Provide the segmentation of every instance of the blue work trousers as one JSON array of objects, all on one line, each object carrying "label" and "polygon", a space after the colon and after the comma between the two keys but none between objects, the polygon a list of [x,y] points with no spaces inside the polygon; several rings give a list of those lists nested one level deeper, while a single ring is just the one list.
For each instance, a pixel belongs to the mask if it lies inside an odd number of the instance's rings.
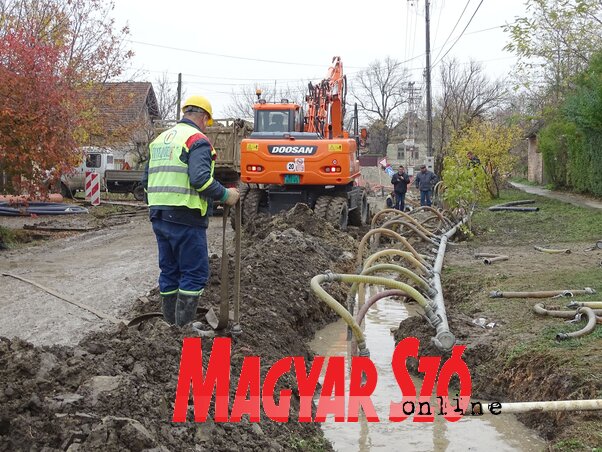
[{"label": "blue work trousers", "polygon": [[405,207],[405,199],[406,193],[401,193],[395,192],[395,198],[396,200],[395,207],[397,210],[404,211]]},{"label": "blue work trousers", "polygon": [[423,206],[431,206],[432,202],[431,197],[431,190],[421,190],[420,193],[420,205]]},{"label": "blue work trousers", "polygon": [[193,295],[201,293],[207,283],[210,274],[207,243],[206,228],[202,227],[185,225],[153,218],[152,222],[153,230],[156,236],[158,246],[160,274],[159,281],[160,292],[164,295],[179,291],[186,294]]}]

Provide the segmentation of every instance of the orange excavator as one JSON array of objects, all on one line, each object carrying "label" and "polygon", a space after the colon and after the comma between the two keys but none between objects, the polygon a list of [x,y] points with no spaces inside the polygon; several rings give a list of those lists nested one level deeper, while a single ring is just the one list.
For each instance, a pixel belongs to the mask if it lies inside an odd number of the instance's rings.
[{"label": "orange excavator", "polygon": [[369,206],[365,190],[356,183],[361,173],[358,158],[359,135],[356,106],[354,114],[354,134],[344,130],[346,82],[340,57],[334,57],[325,79],[315,85],[310,82],[306,102],[306,114],[303,107],[284,99],[279,103],[269,103],[257,92],[258,101],[254,106],[254,129],[250,136],[241,142],[241,181],[242,223],[263,211],[273,214],[288,209],[300,202],[310,206],[318,216],[322,217],[344,230],[348,224],[359,226],[367,223],[369,216]]}]

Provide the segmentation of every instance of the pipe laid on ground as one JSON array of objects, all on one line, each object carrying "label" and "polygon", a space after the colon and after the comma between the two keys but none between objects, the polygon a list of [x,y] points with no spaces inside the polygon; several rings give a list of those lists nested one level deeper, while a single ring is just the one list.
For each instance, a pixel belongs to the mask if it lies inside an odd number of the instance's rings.
[{"label": "pipe laid on ground", "polygon": [[[495,414],[507,414],[533,412],[573,411],[591,411],[602,410],[602,399],[592,399],[588,400],[551,401],[522,402],[508,403],[502,402],[500,410],[496,410]],[[487,410],[482,410],[483,414],[494,414]]]},{"label": "pipe laid on ground", "polygon": [[427,234],[422,231],[413,224],[399,219],[393,219],[383,224],[381,228],[387,228],[396,224],[407,227],[409,229],[417,235],[424,241],[432,244],[436,246],[439,244],[433,239],[436,238],[433,233],[427,232],[433,237],[428,237]]},{"label": "pipe laid on ground", "polygon": [[[388,271],[396,272],[411,279],[416,284],[423,288],[426,292],[427,296],[431,297],[435,295],[435,289],[429,286],[427,282],[419,276],[407,268],[394,264],[379,264],[377,265],[364,267],[360,275],[369,275],[375,273],[375,272]],[[356,293],[358,296],[358,304],[361,309],[363,307],[365,300],[365,284],[354,283],[348,293],[347,302],[348,309],[353,312],[351,308],[355,300]]]},{"label": "pipe laid on ground", "polygon": [[[533,306],[534,312],[539,315],[552,317],[572,319],[579,313],[578,310],[567,311],[561,310],[552,310],[546,309],[544,303],[538,303]],[[595,315],[602,315],[602,309],[598,309],[593,311]]]},{"label": "pipe laid on ground", "polygon": [[491,258],[500,256],[500,254],[490,253],[475,253],[474,256],[476,258]]},{"label": "pipe laid on ground", "polygon": [[405,291],[397,290],[386,290],[376,294],[369,298],[365,304],[359,309],[355,317],[356,322],[361,326],[363,322],[365,316],[370,307],[378,301],[384,298],[396,296],[407,296],[407,293]]},{"label": "pipe laid on ground", "polygon": [[537,246],[534,246],[534,249],[538,251],[550,254],[568,254],[572,253],[570,249],[553,249],[545,248]]},{"label": "pipe laid on ground", "polygon": [[381,234],[393,238],[402,243],[409,252],[421,265],[426,266],[427,264],[425,260],[414,248],[407,240],[406,238],[395,232],[389,229],[377,228],[378,229],[373,229],[366,233],[360,242],[357,255],[356,266],[359,270],[362,264],[363,254],[368,240],[372,235]]},{"label": "pipe laid on ground", "polygon": [[582,290],[562,290],[544,291],[522,292],[510,292],[494,291],[490,292],[490,298],[549,298],[559,296],[566,296],[571,297],[577,295],[589,295],[597,293],[594,289],[587,287]]},{"label": "pipe laid on ground", "polygon": [[582,307],[577,309],[577,313],[581,313],[586,315],[587,319],[587,323],[585,327],[580,330],[574,332],[564,333],[558,333],[556,336],[556,340],[559,341],[567,340],[573,338],[578,338],[591,333],[595,329],[597,322],[596,315],[592,309],[587,307]]},{"label": "pipe laid on ground", "polygon": [[588,307],[594,309],[602,309],[602,301],[595,301],[581,302],[573,301],[566,305],[567,308],[569,308]]},{"label": "pipe laid on ground", "polygon": [[501,204],[499,204],[499,206],[508,207],[523,205],[528,204],[533,204],[537,201],[530,199],[532,200],[522,200],[512,201]]},{"label": "pipe laid on ground", "polygon": [[449,328],[443,296],[441,280],[441,273],[443,266],[443,261],[446,249],[448,239],[454,235],[460,226],[466,222],[468,218],[464,218],[451,229],[444,234],[441,238],[441,242],[439,246],[433,270],[433,284],[437,292],[434,297],[434,301],[436,306],[436,314],[442,320],[436,326],[436,336],[431,339],[434,345],[441,350],[448,351],[452,348],[455,343],[455,336],[450,332]]},{"label": "pipe laid on ground", "polygon": [[507,211],[526,212],[535,212],[539,211],[539,207],[511,207],[497,206],[496,206],[489,207],[488,211]]},{"label": "pipe laid on ground", "polygon": [[360,267],[360,269],[372,266],[373,263],[380,258],[386,256],[398,256],[402,258],[410,263],[426,277],[428,278],[432,277],[432,269],[418,261],[411,253],[395,249],[388,249],[379,251],[369,256],[366,260],[363,267]]},{"label": "pipe laid on ground", "polygon": [[371,229],[375,229],[375,226],[378,220],[379,219],[383,216],[390,213],[394,213],[394,214],[398,215],[401,211],[392,208],[388,208],[380,211],[375,214],[372,219],[371,224]]},{"label": "pipe laid on ground", "polygon": [[384,223],[381,227],[385,227],[386,224],[392,221],[398,220],[402,218],[406,221],[406,220],[413,224],[417,228],[426,234],[431,236],[436,237],[436,235],[423,226],[422,227],[421,223],[412,216],[404,212],[399,211],[399,215]]},{"label": "pipe laid on ground", "polygon": [[355,282],[367,284],[379,285],[403,291],[410,297],[414,299],[423,309],[425,315],[432,326],[437,327],[442,321],[441,316],[436,314],[433,308],[435,304],[426,298],[415,289],[407,284],[382,277],[367,276],[347,274],[336,274],[329,273],[315,276],[311,280],[310,286],[314,293],[332,309],[344,319],[351,329],[360,350],[360,356],[369,356],[369,352],[366,346],[365,337],[359,326],[348,310],[339,303],[321,287],[321,283],[338,281],[348,283],[353,283]]},{"label": "pipe laid on ground", "polygon": [[488,257],[484,259],[483,258],[483,263],[487,265],[491,265],[492,263],[501,261],[505,261],[509,259],[509,256],[505,255],[499,255],[492,257]]}]

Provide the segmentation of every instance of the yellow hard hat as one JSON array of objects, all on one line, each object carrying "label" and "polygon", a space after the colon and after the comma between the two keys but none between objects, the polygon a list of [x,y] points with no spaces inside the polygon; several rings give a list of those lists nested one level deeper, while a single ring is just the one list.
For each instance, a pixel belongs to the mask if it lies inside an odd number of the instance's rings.
[{"label": "yellow hard hat", "polygon": [[209,114],[209,119],[207,123],[208,126],[212,126],[213,124],[211,103],[205,97],[197,95],[193,95],[188,97],[184,103],[182,107],[182,112],[184,112],[185,108],[189,106],[199,107]]}]

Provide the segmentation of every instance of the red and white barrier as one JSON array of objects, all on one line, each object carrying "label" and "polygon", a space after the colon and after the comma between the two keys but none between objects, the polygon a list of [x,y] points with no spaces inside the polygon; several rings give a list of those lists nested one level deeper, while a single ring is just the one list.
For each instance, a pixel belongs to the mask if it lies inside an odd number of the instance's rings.
[{"label": "red and white barrier", "polygon": [[91,205],[96,206],[100,205],[100,175],[95,172],[86,171],[85,178],[85,199],[91,203]]}]

